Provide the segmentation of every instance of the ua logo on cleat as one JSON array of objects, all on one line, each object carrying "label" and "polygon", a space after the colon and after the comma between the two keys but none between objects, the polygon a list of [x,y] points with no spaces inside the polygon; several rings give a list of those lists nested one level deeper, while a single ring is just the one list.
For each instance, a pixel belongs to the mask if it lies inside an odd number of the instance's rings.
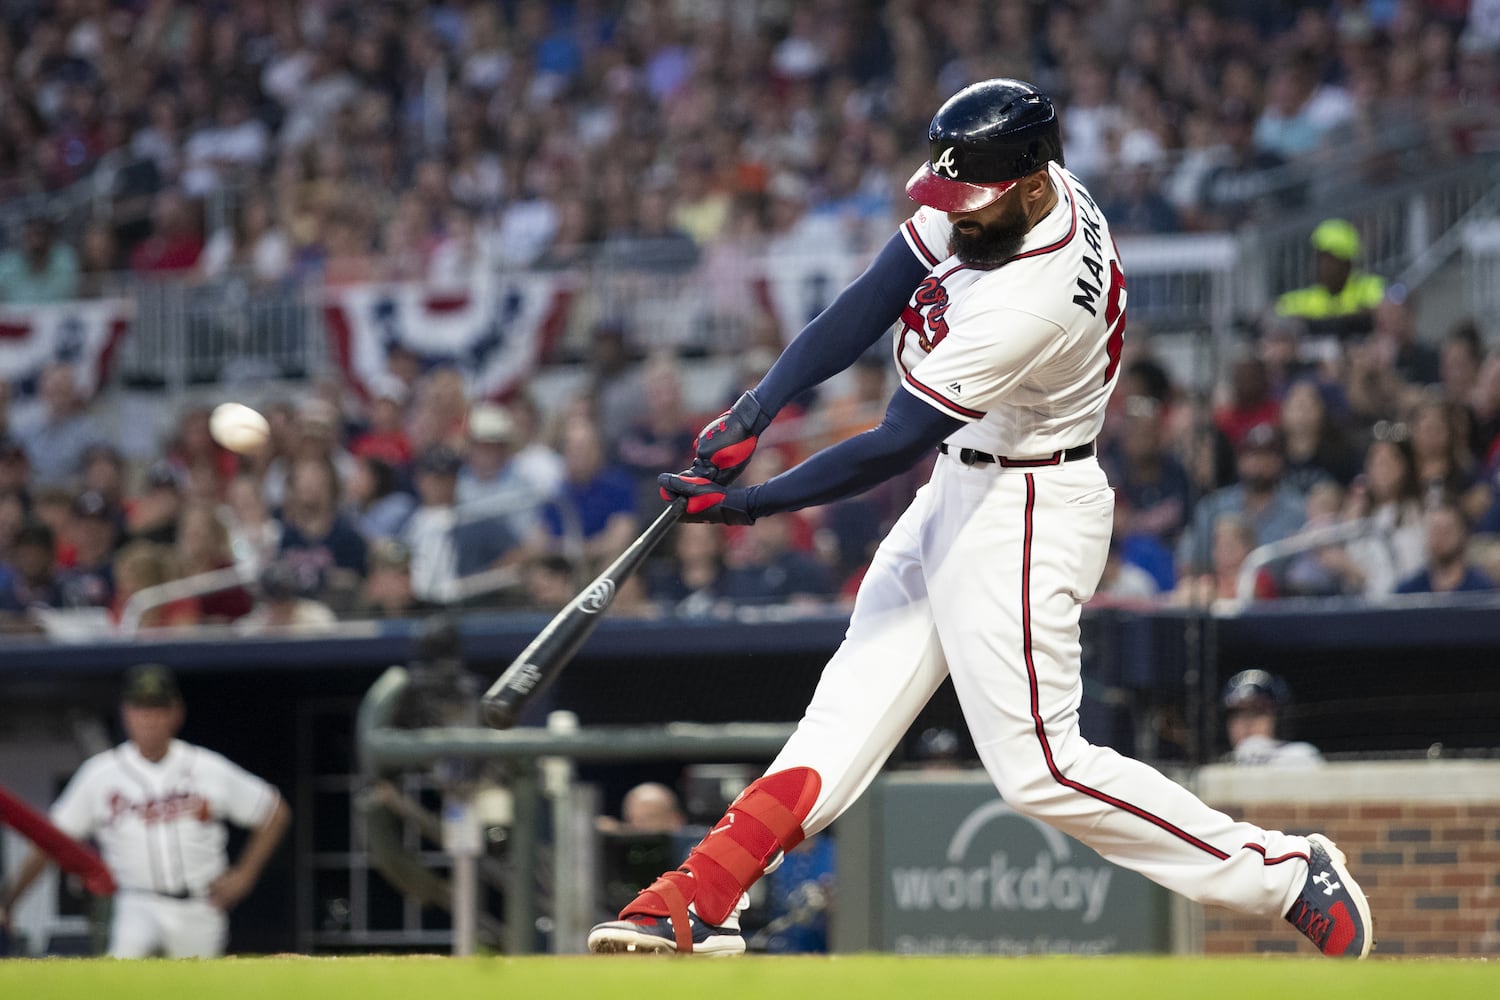
[{"label": "ua logo on cleat", "polygon": [[1336,890],[1340,888],[1340,884],[1332,879],[1331,873],[1326,870],[1313,877],[1312,881],[1324,887],[1323,890],[1325,895],[1332,895]]}]

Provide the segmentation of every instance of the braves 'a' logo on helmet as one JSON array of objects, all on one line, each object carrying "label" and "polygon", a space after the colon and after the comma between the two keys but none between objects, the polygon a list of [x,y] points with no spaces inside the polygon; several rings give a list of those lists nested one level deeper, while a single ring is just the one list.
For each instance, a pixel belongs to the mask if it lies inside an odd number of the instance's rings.
[{"label": "braves 'a' logo on helmet", "polygon": [[934,171],[942,171],[951,179],[956,179],[958,175],[955,159],[955,147],[949,146],[931,163]]}]

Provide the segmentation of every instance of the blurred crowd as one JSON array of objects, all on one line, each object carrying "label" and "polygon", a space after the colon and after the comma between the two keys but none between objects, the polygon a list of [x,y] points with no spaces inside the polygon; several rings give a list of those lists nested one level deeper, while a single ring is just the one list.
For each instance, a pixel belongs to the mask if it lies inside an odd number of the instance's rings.
[{"label": "blurred crowd", "polygon": [[[561,270],[599,259],[693,279],[720,295],[750,252],[870,252],[909,210],[901,185],[923,155],[924,126],[943,97],[976,78],[1017,75],[1059,97],[1069,166],[1091,184],[1118,233],[1235,228],[1315,194],[1316,183],[1376,184],[1426,164],[1500,146],[1500,19],[1463,0],[1342,0],[1335,2],[882,3],[472,2],[297,3],[71,0],[4,5],[0,56],[0,303],[46,303],[111,293],[127,275],[208,282],[232,272],[258,288],[410,278],[461,290],[479,268]],[[48,368],[25,406],[0,405],[0,614],[15,628],[36,628],[50,609],[91,609],[123,628],[230,621],[238,628],[323,627],[345,618],[415,614],[449,605],[557,608],[634,537],[657,508],[654,475],[685,463],[695,431],[763,372],[768,359],[727,338],[719,350],[736,372],[710,400],[685,391],[688,359],[646,352],[628,324],[591,322],[574,356],[584,382],[569,398],[469,398],[460,372],[400,358],[360,394],[333,379],[294,395],[234,393],[269,417],[271,440],[252,454],[229,453],[209,435],[210,405],[185,405],[152,461],[127,459],[107,415],[69,364]],[[1318,275],[1253,324],[1211,392],[1188,391],[1142,329],[1133,327],[1100,453],[1118,490],[1116,540],[1098,601],[1202,603],[1235,597],[1360,596],[1484,589],[1499,570],[1500,360],[1472,326],[1420,331],[1411,295],[1359,270],[1359,234],[1336,221],[1314,233]],[[617,601],[622,613],[724,615],[761,607],[819,607],[850,597],[873,550],[927,472],[925,464],[859,498],[734,529],[687,526]],[[836,384],[798,400],[774,425],[746,479],[764,480],[817,448],[876,424],[895,383],[878,351]],[[209,593],[131,602],[141,590],[215,572],[231,584]],[[1329,543],[1247,570],[1251,550],[1310,532]],[[794,325],[747,342],[775,349]]]},{"label": "blurred crowd", "polygon": [[[637,261],[649,241],[655,268],[684,267],[719,244],[760,245],[808,222],[823,245],[877,246],[908,208],[900,187],[921,157],[926,123],[942,99],[973,80],[1004,74],[1033,81],[1060,101],[1068,165],[1089,183],[1119,233],[1231,228],[1303,199],[1315,185],[1374,183],[1500,143],[1500,17],[1470,15],[1468,0],[1276,0],[918,3],[914,0],[702,3],[667,0],[392,0],[356,5],[340,0],[197,2],[182,0],[21,0],[0,11],[0,220],[19,257],[0,267],[0,302],[106,292],[116,272],[216,274],[239,267],[263,283],[314,274],[333,284],[383,276],[452,280],[475,256],[502,266],[563,267],[593,252]],[[21,216],[43,220],[19,236]],[[22,261],[33,271],[24,283],[13,274]]]},{"label": "blurred crowd", "polygon": [[[98,403],[80,393],[75,369],[55,364],[41,378],[39,406],[0,408],[0,611],[18,629],[46,624],[46,609],[93,608],[121,628],[233,621],[242,629],[327,626],[341,619],[411,615],[452,607],[560,608],[661,509],[654,477],[687,462],[697,428],[764,372],[747,361],[706,411],[686,404],[685,382],[700,375],[672,353],[629,363],[620,352],[600,351],[570,395],[543,410],[528,388],[499,401],[468,398],[459,371],[395,366],[361,398],[330,377],[293,396],[240,397],[265,412],[271,430],[265,446],[234,454],[214,440],[209,405],[190,405],[177,415],[158,458],[127,462]],[[1374,302],[1331,316],[1298,314],[1306,295],[1289,295],[1239,344],[1212,391],[1194,391],[1176,381],[1149,336],[1129,337],[1099,452],[1117,493],[1115,538],[1097,603],[1206,605],[1220,600],[1331,597],[1383,601],[1397,594],[1489,590],[1500,577],[1500,357],[1467,321],[1440,336],[1419,336],[1412,296],[1373,278]],[[712,616],[797,613],[850,599],[875,548],[931,469],[931,459],[860,497],[735,528],[687,524],[615,601],[622,614]],[[763,482],[815,450],[876,424],[894,387],[888,356],[877,348],[839,379],[789,405],[763,438],[746,480]],[[144,588],[214,572],[219,589],[131,601]],[[1279,541],[1292,546],[1281,558],[1246,568],[1251,551]],[[1324,277],[1359,278],[1329,250]]]}]

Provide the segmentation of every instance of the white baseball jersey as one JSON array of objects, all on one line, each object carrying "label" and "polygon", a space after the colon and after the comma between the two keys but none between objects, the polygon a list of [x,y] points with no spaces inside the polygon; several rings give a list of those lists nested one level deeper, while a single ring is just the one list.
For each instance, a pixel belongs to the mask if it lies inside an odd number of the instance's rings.
[{"label": "white baseball jersey", "polygon": [[1121,351],[1125,311],[1125,280],[1107,223],[1091,197],[1074,176],[1054,163],[1050,169],[1059,203],[1027,234],[1019,252],[1001,268],[986,270],[966,265],[947,251],[951,226],[945,213],[922,207],[901,228],[909,247],[932,269],[904,309],[893,348],[904,388],[937,409],[969,424],[948,438],[951,445],[1022,459],[1041,457],[1094,440],[1102,426]]},{"label": "white baseball jersey", "polygon": [[820,776],[819,793],[801,827],[810,837],[855,802],[945,678],[951,678],[981,761],[1010,806],[1075,837],[1108,859],[1193,899],[1260,914],[1286,914],[1305,882],[1311,850],[1307,839],[1233,820],[1146,765],[1083,739],[1077,722],[1083,696],[1080,609],[1094,594],[1108,557],[1114,494],[1096,458],[1059,454],[1096,439],[1116,377],[1126,313],[1124,275],[1104,217],[1077,179],[1056,164],[1049,168],[1059,203],[1029,231],[1018,253],[998,269],[969,268],[947,251],[950,227],[946,214],[923,208],[902,226],[907,244],[931,269],[904,309],[894,348],[905,390],[964,423],[948,443],[1010,460],[969,464],[950,449],[881,544],[861,583],[844,640],[825,668],[807,713],[767,773],[806,768]]},{"label": "white baseball jersey", "polygon": [[269,818],[280,797],[275,788],[215,752],[175,739],[163,759],[149,762],[130,741],[89,758],[80,768],[50,811],[54,825],[75,838],[93,838],[121,889],[172,895],[204,896],[211,882],[228,868],[225,820],[247,828],[257,828]]},{"label": "white baseball jersey", "polygon": [[1319,750],[1310,743],[1285,741],[1263,735],[1252,735],[1242,740],[1227,756],[1227,762],[1240,765],[1297,768],[1315,767],[1323,764],[1324,760]]}]

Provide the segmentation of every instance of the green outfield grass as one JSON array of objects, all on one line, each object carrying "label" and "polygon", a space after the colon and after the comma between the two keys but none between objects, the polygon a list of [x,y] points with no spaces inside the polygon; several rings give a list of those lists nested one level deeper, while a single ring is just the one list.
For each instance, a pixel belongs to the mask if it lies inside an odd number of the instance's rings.
[{"label": "green outfield grass", "polygon": [[386,1000],[617,998],[621,1000],[665,1000],[669,997],[860,1000],[964,1000],[987,997],[1048,1000],[1185,997],[1206,1000],[1411,1000],[1500,997],[1500,963],[1448,960],[1380,960],[1359,964],[1326,961],[1313,956],[1237,959],[1147,957],[1065,958],[902,958],[874,955],[834,957],[757,957],[711,960],[621,957],[563,957],[451,959],[436,957],[234,958],[211,961],[20,960],[0,962],[0,997],[33,1000],[250,1000]]}]

